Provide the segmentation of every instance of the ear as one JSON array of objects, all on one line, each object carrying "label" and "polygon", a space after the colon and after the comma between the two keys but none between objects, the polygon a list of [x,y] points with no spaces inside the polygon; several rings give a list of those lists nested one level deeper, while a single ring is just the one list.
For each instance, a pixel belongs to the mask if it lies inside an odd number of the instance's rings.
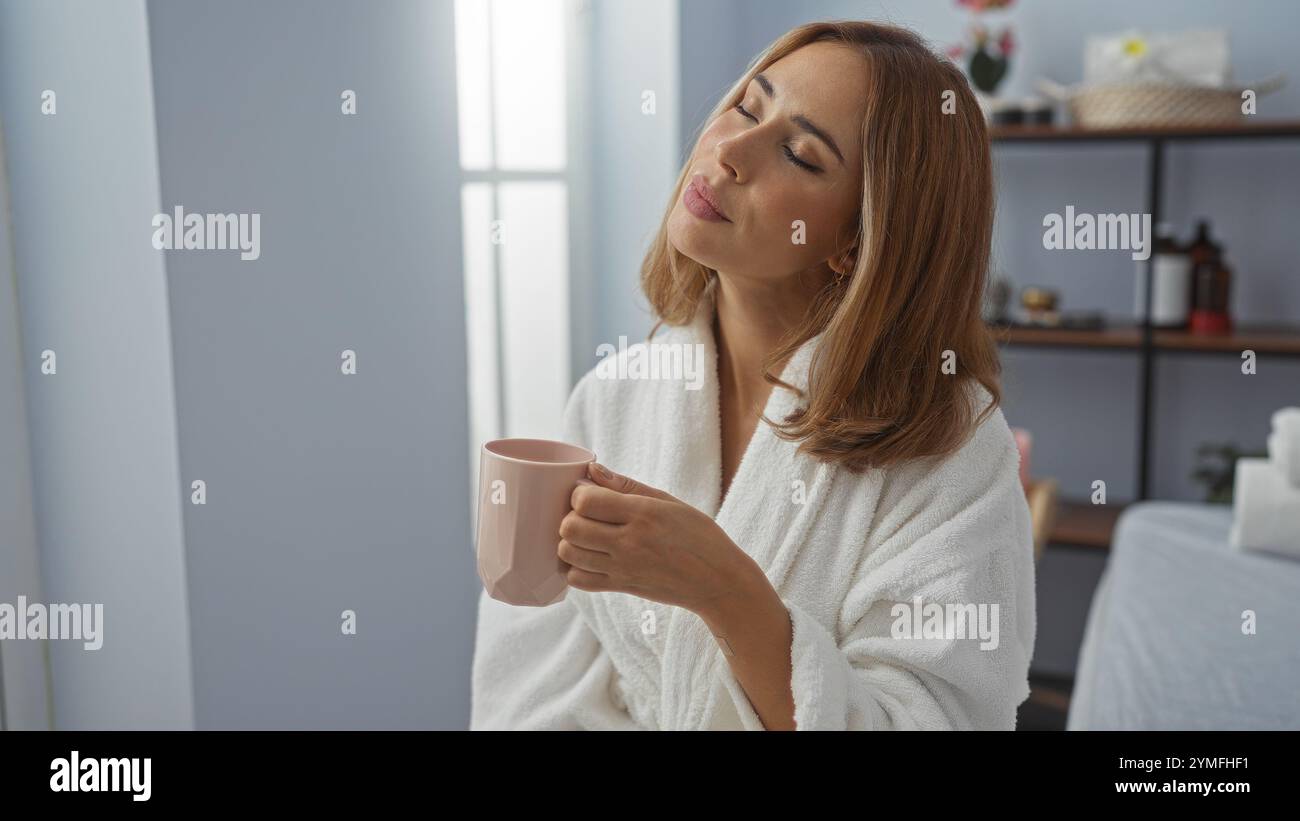
[{"label": "ear", "polygon": [[852,270],[856,263],[856,255],[857,251],[856,244],[844,252],[833,256],[828,261],[828,265],[835,273],[843,275],[848,273]]}]

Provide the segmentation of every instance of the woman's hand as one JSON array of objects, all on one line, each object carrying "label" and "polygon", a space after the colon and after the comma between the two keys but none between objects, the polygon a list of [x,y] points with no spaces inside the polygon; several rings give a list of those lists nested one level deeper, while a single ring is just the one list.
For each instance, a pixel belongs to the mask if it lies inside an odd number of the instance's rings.
[{"label": "woman's hand", "polygon": [[705,618],[730,610],[770,584],[759,566],[707,515],[667,493],[608,470],[592,462],[587,471],[591,481],[581,481],[571,495],[572,510],[563,518],[559,530],[558,556],[570,566],[567,582],[580,590],[624,592],[655,601],[688,609]]}]

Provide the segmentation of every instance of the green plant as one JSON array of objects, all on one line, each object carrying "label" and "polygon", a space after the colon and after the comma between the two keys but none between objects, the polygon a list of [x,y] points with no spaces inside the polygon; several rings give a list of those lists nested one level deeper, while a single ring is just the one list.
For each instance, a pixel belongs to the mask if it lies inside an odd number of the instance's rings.
[{"label": "green plant", "polygon": [[[976,21],[969,29],[967,43],[951,45],[947,50],[948,56],[955,62],[966,59],[966,72],[972,83],[983,94],[992,96],[1008,72],[1011,56],[1016,46],[1011,25],[1004,26],[996,38],[992,37],[988,27]],[[958,0],[958,4],[979,15],[992,11],[1002,10],[1011,5],[1011,0]]]},{"label": "green plant", "polygon": [[1267,458],[1267,452],[1247,451],[1240,450],[1234,443],[1204,443],[1197,448],[1196,453],[1198,465],[1191,475],[1192,480],[1206,487],[1206,503],[1231,504],[1233,500],[1236,461],[1241,458]]}]

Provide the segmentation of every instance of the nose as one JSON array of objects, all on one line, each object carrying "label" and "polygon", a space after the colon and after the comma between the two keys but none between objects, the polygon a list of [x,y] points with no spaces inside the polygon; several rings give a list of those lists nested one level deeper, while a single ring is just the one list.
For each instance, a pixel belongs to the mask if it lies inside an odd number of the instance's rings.
[{"label": "nose", "polygon": [[726,173],[737,183],[743,182],[742,167],[744,167],[743,156],[743,147],[738,143],[744,132],[724,138],[716,143],[714,151],[716,160]]}]

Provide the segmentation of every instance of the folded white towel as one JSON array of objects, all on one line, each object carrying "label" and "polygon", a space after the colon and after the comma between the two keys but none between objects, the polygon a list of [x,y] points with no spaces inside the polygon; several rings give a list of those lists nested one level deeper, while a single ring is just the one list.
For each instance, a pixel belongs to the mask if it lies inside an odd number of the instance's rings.
[{"label": "folded white towel", "polygon": [[1274,432],[1268,437],[1267,444],[1270,464],[1283,476],[1289,486],[1300,488],[1300,440],[1289,443],[1280,433]]},{"label": "folded white towel", "polygon": [[1300,488],[1300,407],[1286,407],[1275,412],[1272,417],[1272,432],[1268,440],[1268,450],[1270,459],[1292,487]]},{"label": "folded white towel", "polygon": [[1278,410],[1271,416],[1271,423],[1274,430],[1284,429],[1293,434],[1300,434],[1300,407],[1290,406]]},{"label": "folded white towel", "polygon": [[1234,521],[1230,535],[1231,546],[1238,550],[1260,550],[1300,558],[1300,489],[1289,486],[1283,476],[1269,460],[1244,458],[1236,461],[1234,497]]}]

